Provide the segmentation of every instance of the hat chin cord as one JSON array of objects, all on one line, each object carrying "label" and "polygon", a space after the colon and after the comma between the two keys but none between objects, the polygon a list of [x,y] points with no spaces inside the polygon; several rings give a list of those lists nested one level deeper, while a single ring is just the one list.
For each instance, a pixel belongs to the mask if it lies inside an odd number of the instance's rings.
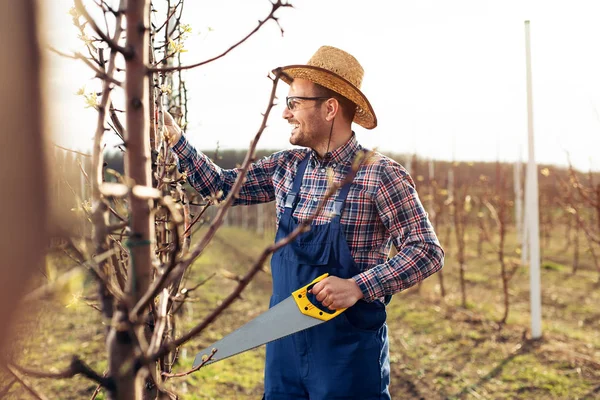
[{"label": "hat chin cord", "polygon": [[329,149],[332,135],[333,125],[334,127],[335,115],[334,118],[333,117],[332,122],[330,130],[328,142],[326,151],[324,156],[325,156],[329,153]]}]

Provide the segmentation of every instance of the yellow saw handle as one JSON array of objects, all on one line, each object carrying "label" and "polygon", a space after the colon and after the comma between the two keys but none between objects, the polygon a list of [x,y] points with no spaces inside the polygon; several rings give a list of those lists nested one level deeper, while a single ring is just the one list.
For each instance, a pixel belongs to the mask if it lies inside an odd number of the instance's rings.
[{"label": "yellow saw handle", "polygon": [[300,311],[305,315],[325,321],[327,321],[337,316],[347,309],[346,308],[338,309],[334,311],[323,311],[315,305],[308,299],[307,292],[315,284],[327,277],[330,274],[326,273],[314,279],[311,283],[293,292],[292,295]]}]

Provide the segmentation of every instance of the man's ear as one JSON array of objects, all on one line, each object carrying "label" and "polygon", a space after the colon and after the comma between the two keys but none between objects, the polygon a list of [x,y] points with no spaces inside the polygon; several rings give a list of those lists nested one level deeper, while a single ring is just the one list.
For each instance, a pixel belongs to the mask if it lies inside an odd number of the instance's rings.
[{"label": "man's ear", "polygon": [[331,98],[327,100],[326,105],[326,120],[329,121],[333,120],[339,112],[340,110],[340,105],[338,100],[334,98]]}]

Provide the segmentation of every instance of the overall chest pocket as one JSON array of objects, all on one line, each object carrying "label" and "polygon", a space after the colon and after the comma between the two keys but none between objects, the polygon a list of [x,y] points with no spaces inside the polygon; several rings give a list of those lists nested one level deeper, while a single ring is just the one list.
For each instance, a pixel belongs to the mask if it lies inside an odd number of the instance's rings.
[{"label": "overall chest pocket", "polygon": [[327,265],[329,262],[332,246],[331,242],[321,242],[317,241],[305,242],[295,241],[283,247],[282,252],[282,258],[299,265],[307,265],[320,266]]}]

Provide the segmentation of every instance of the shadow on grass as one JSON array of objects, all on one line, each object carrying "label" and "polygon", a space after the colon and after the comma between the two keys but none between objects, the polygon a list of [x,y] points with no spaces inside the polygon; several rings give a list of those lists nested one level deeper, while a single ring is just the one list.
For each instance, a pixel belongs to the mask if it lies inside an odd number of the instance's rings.
[{"label": "shadow on grass", "polygon": [[476,383],[466,386],[459,392],[448,397],[448,399],[457,399],[472,393],[476,389],[502,373],[503,369],[518,356],[530,353],[534,349],[540,346],[543,340],[537,340],[529,339],[522,342],[520,347],[503,360],[494,368],[484,376],[479,379]]}]

